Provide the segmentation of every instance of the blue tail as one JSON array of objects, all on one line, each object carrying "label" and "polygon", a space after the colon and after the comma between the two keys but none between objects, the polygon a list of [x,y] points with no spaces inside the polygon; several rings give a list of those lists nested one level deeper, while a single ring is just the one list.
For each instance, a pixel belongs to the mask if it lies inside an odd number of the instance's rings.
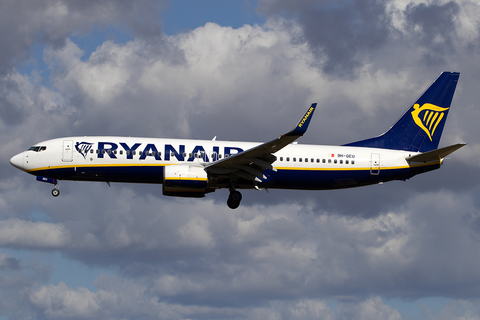
[{"label": "blue tail", "polygon": [[402,150],[417,152],[425,152],[437,149],[450,107],[451,103],[460,74],[457,72],[443,72],[435,81],[406,112],[387,132],[377,137],[346,144],[346,146],[355,146]]}]

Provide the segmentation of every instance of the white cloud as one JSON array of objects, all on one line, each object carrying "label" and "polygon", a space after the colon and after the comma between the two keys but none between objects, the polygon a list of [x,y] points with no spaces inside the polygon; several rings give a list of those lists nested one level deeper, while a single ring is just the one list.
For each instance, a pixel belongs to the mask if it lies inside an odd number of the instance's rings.
[{"label": "white cloud", "polygon": [[101,308],[95,301],[95,295],[86,288],[80,288],[73,290],[67,287],[65,283],[61,282],[56,286],[50,284],[42,287],[38,290],[30,295],[31,302],[44,310],[45,315],[50,318],[69,318],[73,317],[90,318]]},{"label": "white cloud", "polygon": [[0,221],[0,245],[5,246],[43,248],[53,248],[64,247],[69,244],[70,239],[68,230],[61,224],[57,224],[42,222],[37,222],[25,221],[14,218],[10,218],[6,220]]},{"label": "white cloud", "polygon": [[209,223],[207,220],[200,217],[194,217],[185,225],[179,228],[180,242],[189,246],[197,246],[206,248],[210,248],[214,246],[214,240],[209,229]]}]

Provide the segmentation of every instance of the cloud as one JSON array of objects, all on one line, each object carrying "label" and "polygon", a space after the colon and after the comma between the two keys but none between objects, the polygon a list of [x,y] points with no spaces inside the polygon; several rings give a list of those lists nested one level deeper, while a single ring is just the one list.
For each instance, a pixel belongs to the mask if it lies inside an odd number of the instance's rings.
[{"label": "cloud", "polygon": [[[57,47],[63,47],[68,37],[72,35],[89,33],[95,27],[104,28],[113,24],[119,26],[127,24],[136,37],[152,38],[161,34],[161,29],[157,23],[159,19],[159,9],[168,2],[147,0],[143,1],[110,1],[79,3],[67,1],[48,0],[22,1],[4,2],[0,8],[0,31],[3,49],[0,55],[0,75],[4,75],[13,71],[14,64],[21,62],[29,55],[30,48],[36,42],[51,44]],[[11,25],[20,26],[12,29]]]},{"label": "cloud", "polygon": [[23,221],[15,218],[11,218],[6,220],[0,221],[0,245],[16,247],[18,246],[23,247],[50,248],[63,247],[68,243],[69,239],[68,233],[63,226],[50,223]]},{"label": "cloud", "polygon": [[[477,170],[478,102],[478,6],[470,2],[435,2],[411,4],[402,1],[372,2],[259,1],[260,10],[270,16],[265,24],[234,29],[209,22],[191,31],[169,37],[161,35],[153,14],[143,15],[157,4],[141,3],[138,12],[134,3],[71,4],[60,1],[29,9],[15,23],[36,12],[39,20],[15,34],[19,40],[0,57],[3,70],[0,88],[2,161],[0,187],[0,245],[39,254],[54,250],[86,267],[106,268],[116,275],[98,275],[93,288],[67,286],[68,281],[48,284],[49,268],[0,252],[0,311],[25,318],[128,318],[339,319],[356,317],[364,319],[398,319],[403,316],[380,297],[388,296],[411,300],[424,297],[451,297],[451,302],[439,311],[452,316],[455,308],[463,315],[474,315],[478,289],[478,245],[480,225]],[[13,155],[44,139],[73,135],[112,135],[210,139],[267,141],[289,130],[312,101],[320,105],[308,133],[299,143],[342,144],[383,133],[444,68],[462,73],[442,141],[444,145],[467,141],[470,145],[452,155],[441,169],[409,180],[350,190],[304,192],[278,190],[245,192],[241,208],[233,211],[226,208],[227,190],[221,190],[202,199],[162,198],[160,186],[61,182],[62,196],[54,199],[47,184],[34,183],[34,177],[16,171],[7,161]],[[125,19],[136,36],[127,43],[105,42],[86,57],[71,35],[89,31],[92,26],[120,23]],[[39,74],[21,74],[10,69],[12,61],[40,35],[45,43],[44,60],[53,73],[46,83]],[[11,294],[18,301],[9,308],[4,298]],[[426,317],[441,318],[436,310],[425,310]],[[0,19],[6,28],[14,24]]]},{"label": "cloud", "polygon": [[75,290],[70,290],[62,281],[57,286],[49,285],[42,287],[37,291],[30,295],[30,299],[33,304],[43,309],[45,315],[49,318],[58,318],[75,317],[88,318],[92,317],[97,310],[101,308],[99,306],[95,301],[93,295],[87,288],[79,288]]},{"label": "cloud", "polygon": [[260,1],[260,10],[268,14],[277,14],[285,11],[289,16],[294,16],[302,27],[304,39],[315,54],[323,71],[328,74],[346,76],[361,66],[370,52],[377,50],[386,43],[388,38],[391,34],[391,17],[384,2],[366,0],[353,2],[347,1],[326,1],[322,2],[306,1],[300,1],[293,5],[285,1]]}]

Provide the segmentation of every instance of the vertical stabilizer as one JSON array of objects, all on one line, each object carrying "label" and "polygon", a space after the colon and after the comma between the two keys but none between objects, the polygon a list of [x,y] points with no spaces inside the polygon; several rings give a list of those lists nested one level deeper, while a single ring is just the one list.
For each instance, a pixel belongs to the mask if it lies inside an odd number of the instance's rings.
[{"label": "vertical stabilizer", "polygon": [[385,133],[377,137],[346,144],[346,146],[356,146],[403,150],[415,152],[425,152],[437,149],[440,140],[460,74],[457,72],[443,72],[434,82],[392,127]]}]

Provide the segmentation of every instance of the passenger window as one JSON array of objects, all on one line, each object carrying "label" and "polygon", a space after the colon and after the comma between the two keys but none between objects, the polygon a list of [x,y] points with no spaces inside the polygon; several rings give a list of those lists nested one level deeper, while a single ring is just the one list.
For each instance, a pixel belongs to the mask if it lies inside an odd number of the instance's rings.
[{"label": "passenger window", "polygon": [[328,159],[328,163],[331,163],[331,159]]},{"label": "passenger window", "polygon": [[302,158],[299,158],[299,162],[302,162]]},{"label": "passenger window", "polygon": [[[311,162],[314,162],[314,159],[312,157]],[[317,160],[318,160],[318,159],[317,158]]]},{"label": "passenger window", "polygon": [[91,148],[90,153],[94,153],[94,149],[92,149]]},{"label": "passenger window", "polygon": [[336,158],[334,161],[334,164],[338,163],[337,162]]},{"label": "passenger window", "polygon": [[283,161],[283,157],[280,157],[280,161]]},{"label": "passenger window", "polygon": [[221,153],[220,155],[219,153],[218,158],[221,159],[222,157]]},{"label": "passenger window", "polygon": [[324,159],[322,159],[322,163],[325,163],[327,161]]},{"label": "passenger window", "polygon": [[107,153],[110,154],[111,154],[111,150],[108,150]]},{"label": "passenger window", "polygon": [[100,152],[99,148],[98,150],[97,148],[96,153],[99,154]]},{"label": "passenger window", "polygon": [[349,160],[347,160],[346,159],[345,164],[349,164]]},{"label": "passenger window", "polygon": [[351,163],[352,165],[356,163],[355,162],[353,159]]},{"label": "passenger window", "polygon": [[132,155],[136,155],[136,151],[132,151]]},{"label": "passenger window", "polygon": [[294,156],[293,161],[294,162],[296,162],[296,158]]},{"label": "passenger window", "polygon": [[120,150],[119,153],[121,156],[123,154],[123,150]]},{"label": "passenger window", "polygon": [[340,164],[343,164],[343,160],[339,160]]},{"label": "passenger window", "polygon": [[289,162],[290,160],[290,158],[288,157],[286,157],[286,161]]},{"label": "passenger window", "polygon": [[184,158],[188,155],[184,152],[183,155]]}]

